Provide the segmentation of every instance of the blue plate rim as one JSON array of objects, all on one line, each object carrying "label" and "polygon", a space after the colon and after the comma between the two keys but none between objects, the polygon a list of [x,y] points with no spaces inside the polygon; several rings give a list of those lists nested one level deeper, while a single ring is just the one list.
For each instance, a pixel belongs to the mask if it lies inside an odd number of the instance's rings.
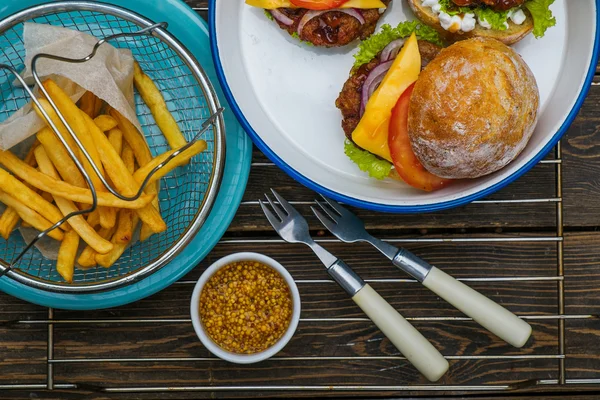
[{"label": "blue plate rim", "polygon": [[596,6],[596,27],[594,47],[591,63],[582,89],[573,107],[564,122],[548,143],[528,162],[512,174],[501,181],[476,193],[456,199],[439,203],[415,206],[387,205],[362,200],[333,191],[309,179],[291,167],[273,151],[269,147],[260,137],[248,121],[237,103],[225,76],[219,53],[218,39],[216,33],[216,0],[209,0],[209,24],[211,48],[218,78],[227,99],[240,123],[253,142],[273,163],[298,182],[312,190],[348,205],[380,212],[410,214],[440,211],[465,205],[485,197],[505,187],[519,178],[527,172],[547,155],[569,129],[579,112],[589,92],[598,62],[600,51],[600,0],[595,0]]},{"label": "blue plate rim", "polygon": [[[251,164],[252,148],[250,140],[229,110],[230,115],[226,120],[231,122],[226,128],[226,160],[218,196],[209,215],[202,228],[186,247],[175,259],[155,273],[137,283],[114,290],[92,294],[71,294],[46,292],[23,285],[5,276],[0,279],[0,290],[10,295],[38,305],[60,309],[73,310],[91,310],[108,308],[125,305],[139,300],[161,291],[189,272],[213,249],[227,229],[236,214],[247,185]],[[175,35],[178,40],[184,44],[199,61],[202,57],[206,60],[203,66],[220,98],[221,104],[226,105],[220,88],[215,83],[208,48],[200,51],[201,45],[196,43],[200,37],[205,37],[208,45],[208,25],[200,16],[181,0],[166,0],[161,6],[168,6],[170,11],[188,18],[195,29],[191,29],[188,24],[184,35]],[[22,0],[17,8],[0,7],[0,15],[4,18],[29,7],[48,2],[43,0]],[[108,0],[100,3],[117,5],[142,15],[130,7],[136,1],[139,5],[147,0]],[[198,250],[195,245],[200,243],[203,233],[208,230],[212,230],[213,234],[202,249]],[[195,49],[204,54],[201,58]],[[215,214],[219,214],[219,219],[215,220]],[[232,144],[232,137],[238,141]],[[227,180],[231,181],[229,185],[225,184]],[[143,16],[152,21],[148,15]],[[231,155],[236,150],[235,156]]]}]

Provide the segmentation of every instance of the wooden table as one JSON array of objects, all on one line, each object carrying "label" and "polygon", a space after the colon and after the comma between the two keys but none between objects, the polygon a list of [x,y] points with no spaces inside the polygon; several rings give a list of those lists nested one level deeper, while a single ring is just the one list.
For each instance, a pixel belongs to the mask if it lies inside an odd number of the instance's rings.
[{"label": "wooden table", "polygon": [[[422,215],[392,215],[356,210],[374,234],[399,243],[455,276],[469,281],[470,285],[525,318],[533,325],[533,337],[523,349],[511,348],[391,266],[389,262],[366,244],[341,244],[322,231],[315,218],[309,218],[311,227],[333,253],[339,254],[421,330],[450,361],[451,369],[437,384],[436,391],[411,367],[328,276],[314,255],[304,247],[280,243],[255,202],[272,186],[288,199],[300,202],[298,208],[309,217],[308,206],[316,195],[284,174],[255,150],[252,171],[243,203],[223,240],[205,260],[184,279],[150,298],[116,309],[80,312],[49,310],[0,293],[0,333],[0,397],[81,398],[176,398],[273,396],[352,396],[375,397],[472,395],[484,398],[496,394],[520,397],[532,392],[576,394],[600,389],[600,221],[600,86],[593,86],[582,111],[557,150],[522,178],[484,201],[449,211]],[[213,358],[197,340],[188,317],[188,305],[193,285],[206,266],[225,254],[247,250],[265,253],[286,265],[299,284],[303,305],[302,320],[292,342],[275,358],[257,365],[235,366]],[[187,1],[205,17],[206,0]],[[303,385],[312,391],[288,391]],[[274,385],[280,390],[256,389]]]}]

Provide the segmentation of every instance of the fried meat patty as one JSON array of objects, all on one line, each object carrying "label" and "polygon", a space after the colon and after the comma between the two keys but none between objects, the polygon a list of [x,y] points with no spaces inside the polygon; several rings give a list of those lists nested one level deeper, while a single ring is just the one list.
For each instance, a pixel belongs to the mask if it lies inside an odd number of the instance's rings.
[{"label": "fried meat patty", "polygon": [[[372,34],[381,15],[379,9],[368,9],[362,10],[356,9],[363,17],[366,21],[362,25],[356,18],[343,12],[335,10],[326,12],[310,20],[303,28],[299,35],[300,39],[311,43],[316,46],[325,47],[338,47],[346,45],[359,38],[363,40]],[[280,28],[287,30],[290,35],[297,33],[298,26],[302,18],[309,10],[300,8],[282,8],[277,9],[286,16],[294,21],[292,25],[288,26],[275,19]],[[381,0],[387,7],[392,0]]]}]

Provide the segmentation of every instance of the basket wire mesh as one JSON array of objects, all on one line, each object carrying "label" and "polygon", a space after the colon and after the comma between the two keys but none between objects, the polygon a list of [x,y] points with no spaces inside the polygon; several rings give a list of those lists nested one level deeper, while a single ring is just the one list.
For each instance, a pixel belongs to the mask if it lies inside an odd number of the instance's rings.
[{"label": "basket wire mesh", "polygon": [[[23,22],[32,22],[74,29],[102,38],[118,34],[131,34],[109,41],[114,47],[129,49],[144,71],[160,89],[170,110],[187,141],[192,141],[202,131],[201,138],[207,142],[207,149],[193,158],[187,165],[178,168],[161,179],[159,197],[161,214],[167,225],[167,230],[129,247],[115,264],[109,269],[101,267],[85,270],[76,269],[72,284],[64,284],[56,270],[54,261],[46,259],[36,247],[28,251],[20,259],[17,268],[6,271],[8,276],[28,285],[51,291],[83,292],[87,293],[116,288],[136,281],[151,274],[170,261],[185,245],[201,227],[215,199],[221,177],[224,147],[224,129],[218,100],[202,69],[190,54],[162,27],[150,28],[151,35],[133,35],[141,29],[151,27],[153,23],[119,7],[83,2],[63,2],[50,4],[29,9],[6,20],[0,26],[0,64],[5,64],[20,72],[24,69],[25,50],[23,40]],[[27,91],[13,86],[14,77],[8,70],[0,70],[0,124],[30,101]],[[148,107],[136,92],[135,101],[136,112],[152,154],[156,156],[170,150]],[[14,232],[8,240],[0,242],[0,265],[7,270],[11,263],[28,246],[19,233]]]}]

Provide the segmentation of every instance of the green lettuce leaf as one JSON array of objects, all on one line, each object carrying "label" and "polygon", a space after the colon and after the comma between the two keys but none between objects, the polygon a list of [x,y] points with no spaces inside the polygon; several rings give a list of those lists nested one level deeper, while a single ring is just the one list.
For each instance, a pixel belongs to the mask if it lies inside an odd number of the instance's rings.
[{"label": "green lettuce leaf", "polygon": [[440,3],[441,8],[440,10],[450,15],[455,15],[469,12],[473,12],[473,8],[465,6],[461,7],[460,7],[456,5],[450,0],[439,0],[439,5]]},{"label": "green lettuce leaf", "polygon": [[346,140],[344,146],[344,152],[353,162],[357,164],[360,170],[368,173],[373,178],[381,180],[389,176],[392,166],[390,162],[379,158],[370,152],[359,148],[355,144],[348,140]]},{"label": "green lettuce leaf", "polygon": [[422,24],[418,21],[406,22],[400,23],[397,27],[393,28],[388,24],[383,25],[380,32],[371,36],[367,39],[361,42],[359,46],[359,50],[354,56],[355,59],[354,68],[357,68],[369,62],[392,41],[397,39],[409,37],[414,31],[419,38],[441,46],[443,45],[441,38],[437,31],[430,27]]},{"label": "green lettuce leaf", "polygon": [[508,17],[509,11],[495,11],[488,7],[483,5],[482,6],[470,7],[467,6],[461,7],[456,6],[451,0],[440,0],[441,10],[442,11],[450,15],[455,15],[459,14],[472,13],[476,15],[479,20],[485,20],[490,24],[492,29],[499,30],[506,30],[507,28],[505,23],[508,21]]},{"label": "green lettuce leaf", "polygon": [[269,20],[274,21],[274,17],[272,15],[269,11],[265,9],[264,12],[265,15]]},{"label": "green lettuce leaf", "polygon": [[472,11],[476,14],[476,15],[479,20],[484,20],[491,25],[491,29],[500,30],[507,30],[507,24],[509,11],[495,11],[490,8],[486,7],[480,7]]},{"label": "green lettuce leaf", "polygon": [[293,32],[291,36],[301,42],[309,46],[314,46],[313,42],[305,41],[302,40],[297,32]]},{"label": "green lettuce leaf", "polygon": [[544,36],[547,29],[556,25],[556,19],[553,15],[550,7],[554,2],[554,0],[530,0],[523,5],[529,10],[533,18],[534,24],[533,34],[537,39]]}]

